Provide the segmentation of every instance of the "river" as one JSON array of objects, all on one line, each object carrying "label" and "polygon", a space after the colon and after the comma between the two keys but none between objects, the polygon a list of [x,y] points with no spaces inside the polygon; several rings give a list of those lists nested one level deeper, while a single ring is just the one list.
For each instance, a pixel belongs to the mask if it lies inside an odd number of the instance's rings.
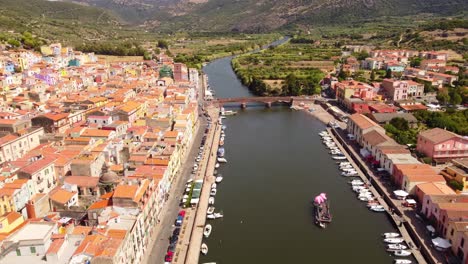
[{"label": "river", "polygon": [[[291,110],[285,107],[274,107],[269,110],[259,106],[240,110],[237,115],[228,117],[224,122],[227,127],[225,145],[227,163],[218,170],[225,178],[219,186],[215,204],[216,210],[224,212],[224,219],[209,221],[214,226],[210,238],[203,240],[209,247],[208,256],[201,256],[200,263],[213,262],[220,264],[259,263],[277,264],[294,263],[392,263],[394,258],[385,251],[385,246],[382,242],[381,233],[394,231],[393,227],[385,214],[370,212],[351,190],[346,178],[341,177],[336,165],[321,142],[317,133],[326,128],[323,124],[305,113]],[[232,57],[216,60],[204,67],[204,72],[208,75],[210,88],[215,91],[217,98],[252,96],[248,89],[240,83],[230,65]],[[313,196],[325,191],[330,199],[333,222],[325,229],[321,229],[314,224],[311,203]]]}]

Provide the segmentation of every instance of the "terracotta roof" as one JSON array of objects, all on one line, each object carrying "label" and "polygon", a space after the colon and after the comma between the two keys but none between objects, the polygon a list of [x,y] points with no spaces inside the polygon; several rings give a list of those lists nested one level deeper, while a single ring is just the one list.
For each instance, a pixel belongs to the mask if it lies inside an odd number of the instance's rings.
[{"label": "terracotta roof", "polygon": [[67,113],[63,113],[57,114],[50,113],[42,115],[42,117],[45,117],[54,121],[56,121],[67,118],[69,114]]},{"label": "terracotta roof", "polygon": [[460,137],[460,136],[452,132],[439,128],[434,128],[432,129],[423,131],[419,133],[419,136],[426,140],[428,140],[436,144],[442,142],[449,140],[455,137]]},{"label": "terracotta roof", "polygon": [[421,190],[425,195],[446,195],[457,194],[449,187],[448,187],[446,183],[433,182],[430,182],[426,183],[422,183],[417,185],[417,188]]},{"label": "terracotta roof", "polygon": [[73,230],[70,234],[77,235],[86,235],[90,232],[91,232],[93,228],[90,226],[81,226],[77,225],[79,226],[75,226]]},{"label": "terracotta roof", "polygon": [[372,127],[380,127],[379,125],[372,121],[372,120],[361,114],[354,114],[349,117],[350,121],[351,120],[360,128],[364,130]]},{"label": "terracotta roof", "polygon": [[103,200],[95,202],[92,204],[91,205],[88,209],[89,210],[101,209],[105,208],[109,206],[112,206],[112,200],[110,199],[106,199],[108,200]]},{"label": "terracotta roof", "polygon": [[54,163],[54,161],[58,158],[52,157],[45,157],[45,158],[38,160],[20,169],[21,172],[27,173],[32,175],[33,174],[37,172]]},{"label": "terracotta roof", "polygon": [[405,174],[406,178],[411,182],[437,182],[444,183],[444,185],[446,181],[445,181],[444,177],[438,174],[429,174],[423,173],[425,174]]},{"label": "terracotta roof", "polygon": [[49,196],[50,199],[60,204],[64,204],[68,202],[76,193],[77,192],[70,192],[66,190],[60,188],[56,190],[51,192]]},{"label": "terracotta roof", "polygon": [[387,142],[391,143],[395,143],[394,141],[383,132],[376,130],[372,130],[369,132],[364,134],[362,139],[372,146],[376,146],[382,143]]},{"label": "terracotta roof", "polygon": [[11,134],[9,134],[0,138],[0,145],[2,145],[12,141],[18,138],[18,136]]},{"label": "terracotta roof", "polygon": [[109,135],[113,132],[112,130],[108,130],[92,129],[87,129],[80,135],[83,137],[109,137]]},{"label": "terracotta roof", "polygon": [[138,189],[138,186],[136,185],[119,185],[115,188],[113,198],[134,198]]},{"label": "terracotta roof", "polygon": [[61,238],[63,239],[55,239],[51,244],[49,247],[49,248],[46,253],[46,255],[50,254],[54,254],[58,253],[58,252],[63,245],[65,240],[65,239]]},{"label": "terracotta roof", "polygon": [[84,176],[67,176],[66,178],[65,176],[64,182],[70,184],[74,184],[81,187],[95,187],[98,185],[99,179],[98,177]]},{"label": "terracotta roof", "polygon": [[112,197],[114,194],[113,190],[112,192],[109,192],[104,194],[100,196],[100,199],[108,199],[112,198]]}]

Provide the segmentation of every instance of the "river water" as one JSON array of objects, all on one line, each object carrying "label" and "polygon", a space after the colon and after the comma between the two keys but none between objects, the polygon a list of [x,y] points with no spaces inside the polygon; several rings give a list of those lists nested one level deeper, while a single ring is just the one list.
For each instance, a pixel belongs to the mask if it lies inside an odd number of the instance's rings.
[{"label": "river water", "polygon": [[[227,163],[218,170],[225,178],[219,186],[215,204],[216,210],[224,213],[224,219],[210,220],[213,230],[209,238],[203,241],[209,246],[209,255],[200,257],[200,263],[213,262],[220,264],[259,263],[277,264],[298,263],[392,263],[394,258],[387,253],[381,238],[381,233],[395,230],[385,214],[369,212],[364,203],[357,200],[348,183],[348,179],[341,177],[336,165],[321,142],[317,133],[325,129],[324,125],[305,113],[291,110],[285,107],[275,107],[268,109],[261,107],[251,107],[225,119],[223,123],[227,126],[225,145]],[[232,70],[229,57],[217,60],[209,64],[203,70],[208,75],[210,88],[215,91],[218,98],[251,96],[248,90],[239,81]],[[325,229],[321,229],[314,224],[311,201],[320,192],[326,192],[330,200],[333,222]]]}]

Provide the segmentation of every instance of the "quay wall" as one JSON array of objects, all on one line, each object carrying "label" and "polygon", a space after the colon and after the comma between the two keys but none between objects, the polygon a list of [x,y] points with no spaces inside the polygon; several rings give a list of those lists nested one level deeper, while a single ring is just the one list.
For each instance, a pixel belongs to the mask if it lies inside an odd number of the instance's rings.
[{"label": "quay wall", "polygon": [[[328,130],[331,131],[335,137],[339,142],[338,142],[350,155],[350,156],[362,172],[364,172],[365,176],[376,190],[383,198],[385,202],[389,205],[396,214],[401,217],[403,216],[403,212],[399,208],[389,196],[383,189],[381,185],[375,179],[375,177],[371,171],[365,166],[360,158],[355,156],[357,155],[354,150],[351,149],[346,142],[342,137],[334,128],[333,128]],[[407,221],[403,221],[403,225],[413,241],[416,247],[418,247],[421,254],[428,263],[433,264],[439,263],[433,259],[429,250],[423,243],[411,224]],[[399,225],[393,217],[392,217],[390,217],[395,225]]]}]

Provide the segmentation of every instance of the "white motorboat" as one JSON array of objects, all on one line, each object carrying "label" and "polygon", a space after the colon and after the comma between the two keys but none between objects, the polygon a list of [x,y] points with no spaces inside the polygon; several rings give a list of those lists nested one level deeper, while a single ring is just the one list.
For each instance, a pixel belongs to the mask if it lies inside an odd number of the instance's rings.
[{"label": "white motorboat", "polygon": [[219,213],[215,213],[207,215],[207,219],[215,219],[222,218],[223,216],[223,214]]},{"label": "white motorboat", "polygon": [[393,263],[398,264],[411,264],[412,262],[411,260],[405,259],[395,259],[395,262]]},{"label": "white motorboat", "polygon": [[213,189],[211,189],[210,194],[210,196],[215,196],[217,192],[217,189],[215,188]]},{"label": "white motorboat", "polygon": [[215,165],[215,168],[219,168],[220,166],[219,162],[218,164],[217,162]]},{"label": "white motorboat", "polygon": [[218,159],[217,157],[217,161],[220,163],[225,163],[228,161],[224,158],[219,157]]},{"label": "white motorboat", "polygon": [[362,201],[366,202],[371,201],[375,199],[375,198],[371,196],[369,197],[361,197],[357,198],[361,201]]},{"label": "white motorboat", "polygon": [[338,160],[345,160],[348,159],[344,156],[332,156],[333,159]]},{"label": "white motorboat", "polygon": [[407,250],[397,250],[399,251],[395,251],[394,254],[396,256],[410,256],[412,254],[411,251]]},{"label": "white motorboat", "polygon": [[207,224],[204,229],[204,232],[203,233],[206,238],[208,238],[211,233],[212,229],[212,226],[209,224]]},{"label": "white motorboat", "polygon": [[209,205],[213,205],[215,201],[215,198],[213,197],[209,197],[208,202]]},{"label": "white motorboat", "polygon": [[354,186],[355,185],[364,185],[364,182],[363,181],[359,179],[354,179],[356,180],[351,180],[349,183]]},{"label": "white motorboat", "polygon": [[371,206],[370,209],[374,211],[377,210],[378,211],[382,209],[385,210],[384,206],[382,205],[373,205],[375,206]]},{"label": "white motorboat", "polygon": [[402,236],[398,233],[394,232],[386,232],[388,233],[383,233],[382,236],[386,238],[392,238],[398,237]]},{"label": "white motorboat", "polygon": [[207,213],[208,214],[213,214],[215,209],[215,207],[211,206],[209,208],[208,206]]},{"label": "white motorboat", "polygon": [[223,177],[221,176],[217,176],[215,180],[216,183],[220,183],[223,179]]},{"label": "white motorboat", "polygon": [[214,182],[211,186],[211,189],[213,189],[217,188],[217,184],[215,183]]},{"label": "white motorboat", "polygon": [[201,248],[201,252],[203,255],[207,255],[208,251],[208,246],[204,243],[202,243]]},{"label": "white motorboat", "polygon": [[341,175],[345,177],[353,177],[358,176],[358,173],[356,172],[342,172],[342,173]]},{"label": "white motorboat", "polygon": [[406,248],[408,247],[402,244],[389,244],[387,247],[387,251],[391,251],[402,250],[408,249]]},{"label": "white motorboat", "polygon": [[340,165],[351,165],[351,163],[349,162],[336,162]]},{"label": "white motorboat", "polygon": [[396,244],[404,242],[404,239],[402,238],[387,238],[383,239],[384,242],[390,244]]}]

